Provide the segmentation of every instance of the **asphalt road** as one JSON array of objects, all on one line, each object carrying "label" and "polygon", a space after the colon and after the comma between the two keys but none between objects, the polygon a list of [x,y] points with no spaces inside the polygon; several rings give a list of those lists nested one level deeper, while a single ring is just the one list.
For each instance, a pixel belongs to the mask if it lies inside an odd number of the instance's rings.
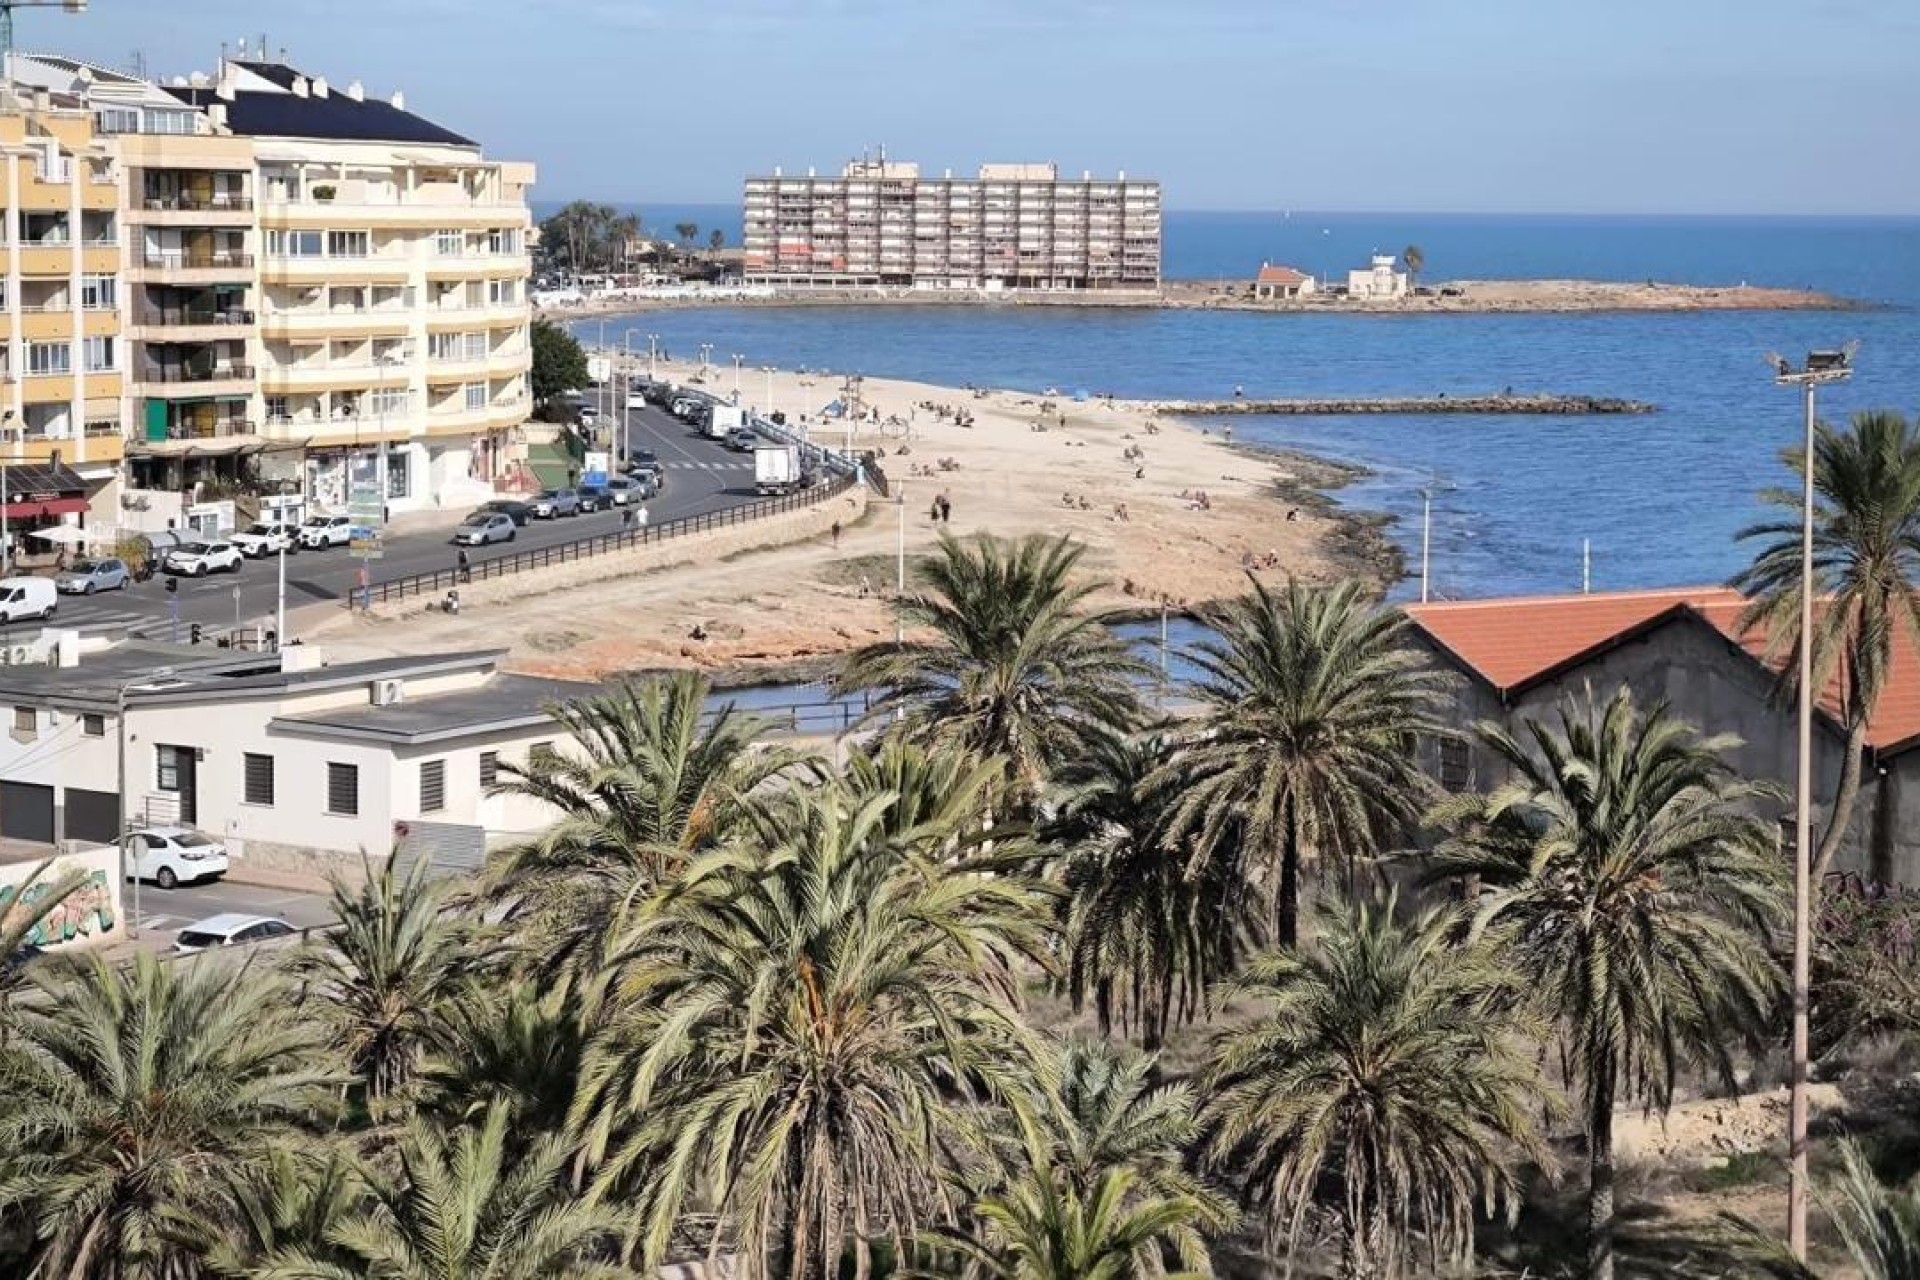
[{"label": "asphalt road", "polygon": [[330,924],[335,918],[327,895],[278,888],[255,886],[222,880],[166,890],[147,882],[139,885],[139,902],[136,914],[132,881],[125,886],[122,904],[135,921],[144,942],[171,947],[175,935],[188,925],[218,914],[236,913],[280,918],[300,929]]},{"label": "asphalt road", "polygon": [[[177,593],[166,592],[162,575],[115,592],[90,597],[62,596],[55,623],[77,626],[119,626],[155,639],[187,639],[192,622],[220,631],[237,625],[272,625],[277,600],[277,556],[247,562],[237,573],[180,579]],[[654,450],[665,471],[665,491],[647,503],[650,524],[754,502],[753,459],[699,436],[657,406],[645,410],[623,415],[631,448]],[[304,551],[286,558],[288,611],[326,601],[344,605],[349,591],[358,583],[361,564],[344,547],[322,551]],[[454,566],[457,550],[450,541],[454,512],[434,529],[391,535],[382,558],[371,563],[371,579],[375,582]],[[491,557],[567,542],[620,528],[618,510],[550,521],[535,521],[519,529],[514,542],[469,551],[475,565]],[[613,391],[599,390],[602,410],[612,410]]]}]

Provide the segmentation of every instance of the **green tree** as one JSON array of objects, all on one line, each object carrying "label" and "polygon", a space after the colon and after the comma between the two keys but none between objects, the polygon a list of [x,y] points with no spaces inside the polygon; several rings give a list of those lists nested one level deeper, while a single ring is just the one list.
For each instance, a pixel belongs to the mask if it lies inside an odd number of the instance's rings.
[{"label": "green tree", "polygon": [[4,898],[0,898],[0,1043],[4,1043],[7,1032],[6,1018],[12,996],[27,984],[34,939],[43,921],[85,884],[85,876],[77,871],[54,875],[54,859],[47,859],[34,866],[19,883],[6,887]]},{"label": "green tree", "polygon": [[640,220],[637,214],[621,214],[613,206],[574,200],[541,224],[541,246],[572,273],[585,274],[612,270],[626,258],[628,243],[640,235]]},{"label": "green tree", "polygon": [[238,1189],[266,1175],[273,1153],[328,1119],[344,1076],[328,1070],[321,1028],[301,1009],[284,979],[251,966],[214,963],[164,966],[144,952],[122,969],[96,956],[71,971],[49,969],[35,974],[39,998],[15,1010],[12,1037],[0,1056],[0,1217],[30,1223],[35,1239],[37,1274],[153,1280],[189,1273],[196,1251],[188,1244],[196,1224],[234,1220]]},{"label": "green tree", "polygon": [[716,228],[711,231],[709,238],[709,247],[712,252],[717,254],[725,248],[726,238],[724,231]]},{"label": "green tree", "polygon": [[1475,930],[1497,946],[1561,1029],[1565,1059],[1577,1079],[1589,1148],[1588,1276],[1605,1280],[1613,1274],[1615,1205],[1612,1126],[1616,1106],[1636,1100],[1663,1112],[1671,1103],[1676,1074],[1686,1065],[1714,1071],[1731,1088],[1736,1047],[1759,1043],[1771,1025],[1781,983],[1765,942],[1784,914],[1783,869],[1773,854],[1774,830],[1759,812],[1771,789],[1733,777],[1721,755],[1732,739],[1702,738],[1658,704],[1642,716],[1625,687],[1604,703],[1590,698],[1563,703],[1556,724],[1528,720],[1518,736],[1491,724],[1479,733],[1511,779],[1489,794],[1457,797],[1438,806],[1432,819],[1448,836],[1433,854],[1431,875],[1475,887]]},{"label": "green tree", "polygon": [[517,1133],[563,1133],[578,1083],[587,1040],[579,998],[569,990],[538,991],[536,981],[518,980],[508,983],[504,993],[489,989],[472,990],[448,1011],[444,1039],[448,1050],[428,1060],[423,1106],[449,1124],[469,1122],[494,1105],[510,1105]]},{"label": "green tree", "polygon": [[430,879],[431,861],[421,858],[403,879],[392,857],[353,886],[336,878],[330,904],[340,924],[296,957],[293,970],[311,984],[310,1011],[328,1028],[342,1058],[374,1105],[410,1093],[430,1050],[442,1036],[448,1007],[480,978],[489,962],[472,922],[448,910],[448,882]]},{"label": "green tree", "polygon": [[1355,579],[1326,589],[1293,582],[1277,593],[1256,580],[1250,594],[1212,611],[1210,622],[1218,638],[1200,644],[1192,657],[1203,676],[1196,690],[1206,711],[1186,732],[1152,785],[1178,788],[1169,823],[1194,841],[1196,863],[1227,857],[1258,890],[1282,948],[1297,945],[1302,873],[1310,861],[1330,862],[1353,877],[1363,857],[1391,844],[1414,824],[1432,791],[1412,755],[1417,741],[1444,733],[1438,718],[1445,681],[1406,641],[1406,621],[1397,611],[1375,608]]},{"label": "green tree", "polygon": [[1043,955],[1045,914],[1038,889],[1018,875],[952,870],[885,839],[887,796],[852,804],[838,788],[796,788],[776,847],[751,843],[702,858],[628,930],[616,963],[622,1002],[603,1019],[575,1116],[604,1194],[632,1198],[642,1266],[659,1266],[682,1216],[695,1202],[728,1220],[747,1280],[762,1280],[779,1264],[792,1277],[832,1278],[849,1247],[866,1273],[871,1241],[902,1238],[953,1212],[943,1152],[980,1142],[988,1098],[1022,1099],[1044,1066],[1016,1012],[1021,969]]},{"label": "green tree", "polygon": [[1417,287],[1419,278],[1425,266],[1425,260],[1424,251],[1416,244],[1410,244],[1403,250],[1402,258],[1407,268],[1411,284]]},{"label": "green tree", "polygon": [[883,737],[874,741],[871,751],[856,752],[847,760],[843,782],[856,800],[889,796],[880,835],[929,857],[952,856],[980,845],[990,833],[1002,845],[1010,834],[1003,829],[989,832],[990,803],[999,768],[997,760],[977,760],[964,754],[932,751],[900,738]]},{"label": "green tree", "polygon": [[[1815,689],[1837,689],[1835,710],[1847,733],[1842,769],[1814,861],[1815,884],[1827,872],[1845,840],[1860,790],[1867,731],[1887,688],[1895,652],[1920,644],[1920,428],[1891,411],[1856,413],[1847,431],[1819,424],[1814,443],[1814,567],[1817,610],[1812,649]],[[1734,585],[1754,597],[1740,625],[1762,627],[1773,656],[1789,656],[1783,670],[1783,692],[1797,688],[1801,591],[1801,487],[1764,490],[1762,500],[1789,514],[1742,530],[1738,538],[1760,542],[1753,563],[1734,578]],[[1799,477],[1805,452],[1796,446],[1783,452],[1783,462]]]},{"label": "green tree", "polygon": [[234,1186],[234,1216],[227,1222],[197,1222],[205,1237],[195,1244],[209,1274],[227,1280],[248,1280],[275,1255],[294,1251],[344,1267],[351,1260],[327,1242],[340,1226],[364,1208],[368,1190],[360,1171],[337,1144],[323,1144],[317,1149],[276,1148],[268,1152],[264,1164]]},{"label": "green tree", "polygon": [[958,751],[1002,761],[1016,804],[1027,809],[1061,765],[1086,754],[1095,740],[1133,728],[1142,712],[1133,683],[1148,670],[1085,604],[1096,585],[1070,581],[1086,549],[1068,539],[1033,536],[1009,543],[985,534],[964,541],[943,535],[936,554],[921,571],[931,590],[909,595],[897,604],[909,628],[929,635],[868,646],[849,657],[836,682],[840,692],[876,692],[867,720],[870,724],[898,716],[897,732],[936,751]]},{"label": "green tree", "polygon": [[1451,945],[1456,920],[1434,911],[1402,924],[1392,898],[1369,905],[1322,900],[1315,952],[1267,952],[1225,991],[1257,1002],[1261,1017],[1220,1037],[1205,1085],[1209,1157],[1216,1167],[1243,1171],[1247,1196],[1263,1208],[1271,1241],[1295,1247],[1312,1206],[1330,1207],[1340,1220],[1343,1276],[1358,1280],[1396,1274],[1423,1252],[1431,1270],[1471,1255],[1476,1204],[1516,1216],[1522,1192],[1514,1167],[1519,1156],[1549,1160],[1532,1108],[1542,1089],[1516,978],[1479,949]]},{"label": "green tree", "polygon": [[1089,745],[1089,753],[1063,770],[1055,809],[1040,831],[1045,844],[1061,851],[1063,979],[1076,1010],[1091,1003],[1104,1035],[1117,1025],[1130,1036],[1137,1031],[1146,1049],[1158,1048],[1170,1026],[1186,1023],[1207,1011],[1209,986],[1231,973],[1249,941],[1261,937],[1263,925],[1245,883],[1223,859],[1209,860],[1190,876],[1183,847],[1173,841],[1167,820],[1176,791],[1153,776],[1169,750],[1167,738],[1157,734],[1104,738]]},{"label": "green tree", "polygon": [[675,232],[679,239],[686,248],[691,249],[698,236],[699,228],[696,223],[689,221],[675,224]]},{"label": "green tree", "polygon": [[1875,1175],[1862,1149],[1850,1140],[1842,1146],[1842,1171],[1830,1196],[1832,1217],[1853,1262],[1863,1280],[1920,1280],[1920,1197],[1912,1183],[1900,1188],[1887,1188]]},{"label": "green tree", "polygon": [[548,320],[536,318],[530,326],[531,353],[530,387],[535,400],[544,404],[564,391],[584,387],[589,380],[586,353],[570,332]]},{"label": "green tree", "polygon": [[538,801],[559,816],[541,836],[499,853],[488,870],[493,893],[510,903],[517,925],[536,938],[548,973],[564,968],[583,974],[598,969],[625,903],[639,901],[682,870],[693,855],[740,829],[757,790],[800,760],[793,752],[756,745],[764,724],[727,703],[709,717],[710,685],[696,673],[680,672],[620,686],[600,696],[565,703],[552,709],[556,724],[576,746],[571,751],[540,754],[522,765],[501,763],[499,792]]},{"label": "green tree", "polygon": [[631,1276],[632,1272],[592,1260],[617,1233],[617,1220],[612,1211],[570,1191],[567,1148],[555,1139],[540,1140],[530,1151],[516,1151],[508,1139],[508,1109],[496,1106],[475,1126],[444,1130],[416,1117],[408,1122],[397,1151],[394,1176],[374,1179],[372,1206],[329,1232],[328,1243],[348,1260],[343,1264],[299,1250],[282,1251],[255,1272],[256,1280],[591,1280]]}]

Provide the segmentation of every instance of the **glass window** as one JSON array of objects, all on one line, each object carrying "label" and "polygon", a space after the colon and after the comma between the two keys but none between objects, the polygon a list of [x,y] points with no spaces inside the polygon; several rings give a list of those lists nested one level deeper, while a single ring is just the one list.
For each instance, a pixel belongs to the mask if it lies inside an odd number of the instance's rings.
[{"label": "glass window", "polygon": [[465,407],[469,410],[483,410],[488,406],[489,396],[487,384],[483,382],[464,383]]},{"label": "glass window", "polygon": [[369,233],[365,231],[329,231],[327,235],[327,256],[334,258],[362,258],[368,256],[370,240]]},{"label": "glass window", "polygon": [[28,342],[27,347],[28,365],[27,374],[40,376],[66,374],[71,372],[71,344],[62,342]]},{"label": "glass window", "polygon": [[553,764],[555,757],[553,742],[549,740],[533,743],[529,751],[529,765],[536,767]]},{"label": "glass window", "polygon": [[464,358],[471,360],[478,360],[485,359],[488,354],[488,335],[484,332],[463,334],[463,349]]},{"label": "glass window", "polygon": [[422,761],[420,773],[420,809],[422,813],[438,812],[445,808],[445,760]]},{"label": "glass window", "polygon": [[489,789],[497,784],[498,756],[496,751],[485,751],[480,753],[478,765],[479,784],[482,789]]},{"label": "glass window", "polygon": [[339,816],[357,816],[359,812],[358,777],[357,765],[329,762],[328,767],[327,813]]},{"label": "glass window", "polygon": [[322,257],[324,239],[322,231],[317,230],[299,230],[286,233],[286,256],[305,257]]},{"label": "glass window", "polygon": [[458,357],[460,335],[450,333],[435,333],[429,335],[429,356],[433,359],[451,359]]},{"label": "glass window", "polygon": [[185,749],[169,745],[161,745],[156,748],[156,786],[158,790],[176,792],[181,789],[181,770],[182,756]]},{"label": "glass window", "polygon": [[101,372],[112,371],[117,367],[115,361],[115,340],[111,335],[85,338],[85,367],[88,372]]},{"label": "glass window", "polygon": [[455,229],[443,229],[436,232],[435,239],[435,251],[437,256],[457,256],[463,254],[465,247],[465,237],[462,231]]},{"label": "glass window", "polygon": [[1457,793],[1466,790],[1471,783],[1470,756],[1468,742],[1457,738],[1441,738],[1438,745],[1439,768],[1437,781],[1444,790]]},{"label": "glass window", "polygon": [[88,275],[82,277],[81,284],[82,308],[88,310],[113,310],[117,304],[117,278],[110,275]]},{"label": "glass window", "polygon": [[90,737],[103,737],[105,733],[105,723],[104,714],[90,713],[82,716],[83,735]]},{"label": "glass window", "polygon": [[517,255],[520,251],[520,233],[518,229],[493,229],[488,234],[488,244],[489,252],[495,255]]},{"label": "glass window", "polygon": [[266,754],[244,753],[244,798],[246,803],[260,805],[273,805],[275,800],[274,757]]},{"label": "glass window", "polygon": [[387,494],[390,499],[404,499],[410,495],[410,485],[409,466],[410,456],[405,450],[395,450],[388,453]]}]

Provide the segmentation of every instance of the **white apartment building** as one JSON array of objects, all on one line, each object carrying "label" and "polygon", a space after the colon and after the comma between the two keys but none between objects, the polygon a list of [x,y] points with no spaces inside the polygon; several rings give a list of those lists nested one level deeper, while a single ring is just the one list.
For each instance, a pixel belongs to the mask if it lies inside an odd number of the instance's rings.
[{"label": "white apartment building", "polygon": [[929,290],[1157,290],[1160,284],[1162,233],[1160,184],[1126,177],[1062,179],[1052,164],[984,165],[974,179],[922,178],[918,165],[880,159],[851,161],[837,177],[770,175],[746,179],[744,210],[744,276],[747,283],[797,288],[904,287]]},{"label": "white apartment building", "polygon": [[498,651],[328,664],[319,646],[292,646],[276,656],[130,641],[85,653],[71,637],[50,662],[0,665],[0,709],[11,729],[0,741],[0,837],[41,845],[74,840],[114,843],[121,825],[181,821],[224,839],[238,862],[269,870],[321,873],[358,867],[362,852],[383,857],[420,829],[471,853],[540,831],[556,816],[537,803],[490,792],[502,762],[521,763],[537,752],[573,749],[546,709],[553,703],[596,693],[599,687],[501,673]]}]

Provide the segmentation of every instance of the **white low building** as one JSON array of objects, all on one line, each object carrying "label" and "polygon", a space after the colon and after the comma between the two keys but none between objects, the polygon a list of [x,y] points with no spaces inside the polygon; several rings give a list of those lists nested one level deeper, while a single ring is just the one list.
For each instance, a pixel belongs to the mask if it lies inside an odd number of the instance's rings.
[{"label": "white low building", "polygon": [[1397,260],[1395,255],[1372,255],[1370,268],[1349,271],[1347,291],[1349,298],[1367,300],[1392,300],[1405,297],[1409,292],[1409,278],[1407,273],[1394,270]]},{"label": "white low building", "polygon": [[490,791],[502,765],[572,745],[547,712],[554,703],[593,694],[598,687],[501,673],[497,651],[327,664],[318,646],[295,646],[276,656],[129,641],[84,654],[68,632],[63,661],[0,666],[0,710],[12,728],[0,743],[0,838],[50,844],[71,840],[111,842],[128,826],[168,822],[191,824],[227,842],[237,867],[312,874],[357,868],[362,854],[385,856],[404,843],[460,865],[490,847],[542,830],[555,817],[543,805]]}]

